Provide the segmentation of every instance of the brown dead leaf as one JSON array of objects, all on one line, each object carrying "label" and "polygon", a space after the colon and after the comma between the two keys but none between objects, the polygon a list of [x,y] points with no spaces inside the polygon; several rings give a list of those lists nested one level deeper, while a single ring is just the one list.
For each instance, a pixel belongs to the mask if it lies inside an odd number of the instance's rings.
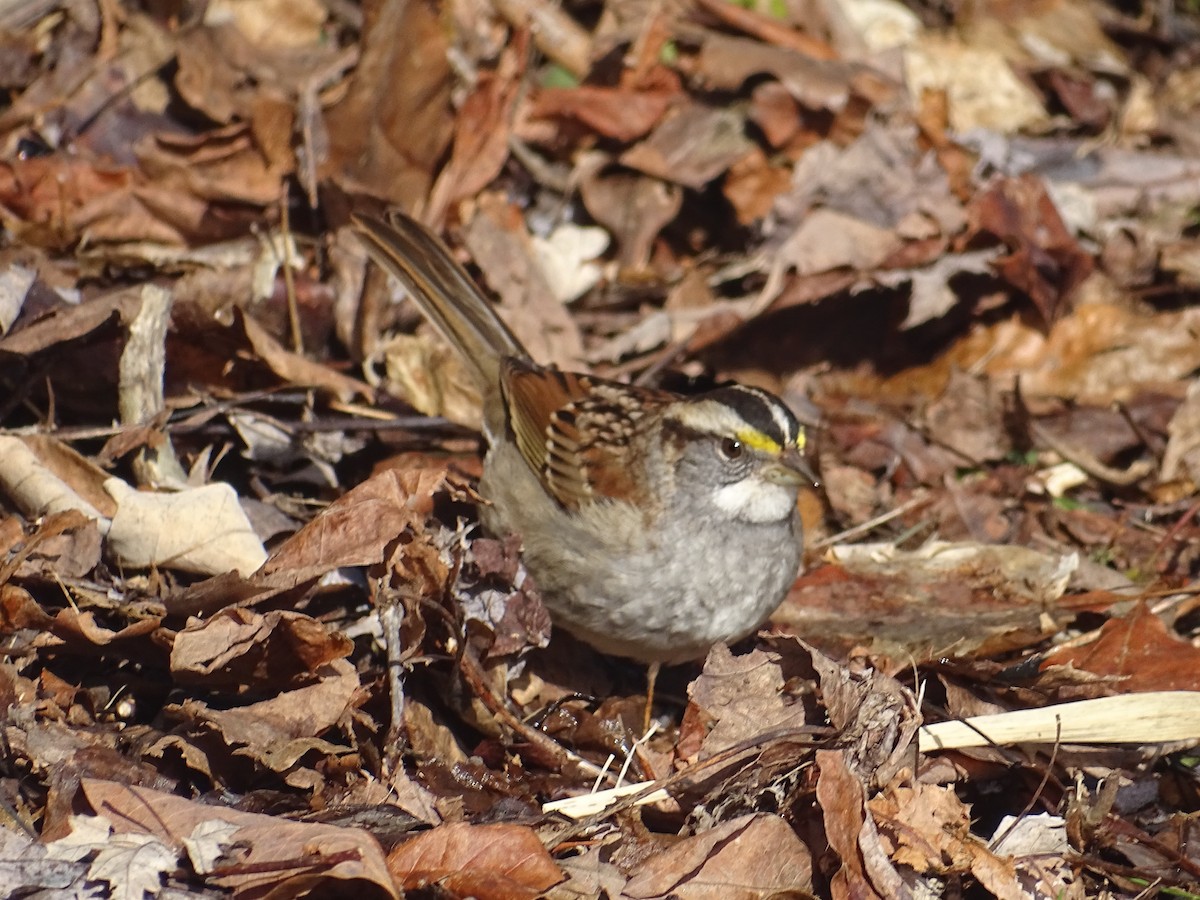
[{"label": "brown dead leaf", "polygon": [[479,198],[477,213],[466,229],[464,239],[487,282],[500,297],[500,306],[507,322],[535,360],[554,364],[566,370],[577,370],[581,365],[582,341],[577,324],[562,303],[557,300],[542,271],[523,220],[516,207],[498,194],[485,194]]},{"label": "brown dead leaf", "polygon": [[886,395],[913,396],[914,390],[927,397],[942,393],[953,371],[982,371],[994,381],[1010,386],[1018,376],[1025,398],[1062,397],[1077,403],[1104,407],[1116,401],[1128,401],[1146,390],[1181,380],[1200,366],[1200,344],[1192,336],[1200,331],[1200,310],[1191,308],[1154,314],[1112,302],[1094,300],[1077,306],[1046,330],[1014,316],[993,325],[982,325],[970,331],[930,364],[914,366],[884,381],[880,389]]},{"label": "brown dead leaf", "polygon": [[0,165],[0,196],[28,224],[22,236],[31,243],[55,245],[75,243],[85,232],[90,243],[144,241],[177,244],[196,238],[217,239],[241,233],[253,216],[248,207],[223,206],[221,215],[213,216],[211,204],[227,202],[257,206],[272,202],[279,196],[280,180],[286,172],[270,168],[257,151],[245,125],[236,124],[225,130],[190,136],[166,133],[136,135],[140,168],[120,168],[79,157],[36,156]]},{"label": "brown dead leaf", "polygon": [[1051,652],[1042,663],[1042,671],[1048,673],[1059,667],[1067,666],[1104,677],[1112,688],[1123,693],[1163,690],[1200,690],[1200,650],[1168,630],[1162,619],[1150,612],[1144,603],[1140,603],[1128,616],[1107,621],[1089,642],[1080,646],[1069,646]]},{"label": "brown dead leaf", "polygon": [[77,305],[63,305],[33,321],[18,319],[14,329],[0,339],[0,354],[28,356],[53,348],[69,341],[90,335],[109,324],[129,325],[142,306],[140,288],[134,287],[109,293]]},{"label": "brown dead leaf", "polygon": [[338,567],[374,565],[384,561],[389,544],[409,528],[419,528],[432,509],[433,497],[445,484],[445,468],[425,468],[417,470],[386,469],[351,489],[277,549],[263,566],[263,575],[290,573],[303,578],[316,578]]},{"label": "brown dead leaf", "polygon": [[242,330],[254,354],[277,375],[287,383],[321,389],[346,402],[356,398],[371,400],[374,394],[370,386],[359,380],[348,376],[297,353],[287,350],[254,319],[235,308],[235,326]]},{"label": "brown dead leaf", "polygon": [[830,723],[840,731],[839,742],[845,748],[843,760],[870,790],[874,790],[888,783],[904,768],[914,769],[916,764],[916,740],[921,721],[918,702],[913,693],[885,674],[873,668],[866,673],[854,672],[801,641],[780,637],[775,646],[805,654],[819,677],[821,694]]},{"label": "brown dead leaf", "polygon": [[42,246],[60,246],[72,243],[79,237],[75,227],[75,215],[98,197],[114,195],[128,197],[137,177],[131,168],[98,165],[85,159],[56,155],[52,156],[34,156],[0,163],[0,202],[27,225],[20,230],[23,241]]},{"label": "brown dead leaf", "polygon": [[938,441],[957,452],[966,460],[976,464],[998,461],[1011,451],[1011,441],[1005,420],[1006,410],[1001,387],[989,379],[953,372],[944,393],[926,411],[927,432],[938,436]]},{"label": "brown dead leaf", "polygon": [[367,699],[353,664],[338,658],[314,672],[314,683],[281,693],[267,700],[231,709],[217,709],[197,700],[185,700],[182,704],[167,706],[165,714],[190,724],[201,732],[215,733],[234,754],[251,759],[272,771],[282,774],[285,781],[295,787],[310,790],[320,786],[322,777],[305,766],[302,758],[314,752],[325,760],[325,768],[340,755],[355,755],[350,748],[332,743],[322,737]]},{"label": "brown dead leaf", "polygon": [[860,272],[868,272],[882,265],[902,245],[899,238],[891,228],[882,228],[841,212],[822,207],[811,211],[779,249],[773,261],[777,267],[794,269],[798,276],[807,276],[844,268]]},{"label": "brown dead leaf", "polygon": [[958,797],[953,787],[928,784],[902,785],[890,784],[884,792],[872,798],[867,805],[895,863],[922,874],[971,871],[993,895],[1002,900],[1019,900],[1026,895],[1019,884],[1014,864],[993,854],[984,843],[970,832],[971,818],[969,809]]},{"label": "brown dead leaf", "polygon": [[1046,323],[1054,322],[1062,312],[1062,304],[1093,270],[1092,256],[1082,249],[1067,228],[1041,180],[1032,174],[1013,179],[999,179],[987,190],[976,196],[969,208],[968,241],[985,231],[1008,245],[1011,254],[995,262],[998,272],[1011,284],[1025,292],[1033,302]]},{"label": "brown dead leaf", "polygon": [[842,751],[819,750],[816,755],[819,772],[816,793],[830,847],[841,864],[831,879],[831,896],[836,900],[900,897],[909,896],[899,874],[889,860],[873,821],[867,814],[865,807],[865,794],[862,782],[851,772]]},{"label": "brown dead leaf", "polygon": [[[793,220],[815,206],[823,206],[882,229],[895,231],[904,241],[918,241],[938,236],[948,238],[960,233],[967,220],[959,199],[951,193],[946,173],[931,161],[914,128],[896,123],[869,122],[861,134],[844,147],[828,139],[807,149],[797,161],[791,191],[779,202],[780,213]],[[923,260],[917,259],[896,264],[919,265]]]},{"label": "brown dead leaf", "polygon": [[627,880],[613,860],[610,846],[594,841],[580,852],[566,856],[558,862],[568,880],[546,895],[549,900],[583,900],[587,898],[620,897]]},{"label": "brown dead leaf", "polygon": [[668,897],[689,900],[753,900],[779,896],[811,897],[813,892],[811,854],[789,825],[780,817],[765,813],[746,815],[684,840],[642,862],[625,887],[624,896],[645,900]]},{"label": "brown dead leaf", "polygon": [[403,399],[423,414],[442,417],[477,430],[482,430],[481,403],[478,386],[458,353],[443,340],[423,333],[418,335],[397,334],[375,348],[375,356],[383,361],[387,378],[383,385],[387,392]]},{"label": "brown dead leaf", "polygon": [[835,60],[819,60],[791,49],[764,45],[759,41],[710,32],[706,37],[693,75],[709,89],[738,91],[748,79],[756,75],[769,74],[779,80],[799,103],[810,109],[840,110],[845,106],[858,66]]},{"label": "brown dead leaf", "polygon": [[246,609],[230,608],[202,621],[193,621],[176,635],[171,648],[171,670],[174,680],[181,684],[199,684],[210,690],[245,689],[274,690],[301,681],[308,681],[323,664],[349,656],[353,646],[348,637],[301,613],[281,611],[258,614]]},{"label": "brown dead leaf", "polygon": [[62,512],[49,514],[42,518],[34,532],[26,538],[22,527],[15,518],[3,521],[9,530],[8,547],[0,538],[0,552],[4,553],[5,561],[0,566],[0,585],[13,579],[39,575],[60,578],[81,578],[93,570],[100,560],[101,538],[97,523],[77,510],[69,509]]},{"label": "brown dead leaf", "polygon": [[574,118],[596,132],[621,142],[632,141],[648,133],[662,118],[672,103],[682,95],[678,74],[659,66],[653,68],[654,77],[638,84],[607,87],[596,85],[582,85],[570,88],[545,88],[537,94],[528,113],[531,118]]},{"label": "brown dead leaf", "polygon": [[[282,189],[281,180],[289,173],[272,168],[260,151],[249,126],[239,122],[220,130],[206,132],[200,137],[160,136],[144,140],[138,146],[138,161],[155,186],[168,191],[176,197],[196,197],[213,202],[229,202],[262,206],[276,202]],[[210,240],[219,235],[202,232]],[[233,233],[225,236],[242,233],[240,228]]]},{"label": "brown dead leaf", "polygon": [[472,825],[465,823],[452,823],[439,826],[402,844],[388,856],[387,869],[404,891],[438,887],[458,896],[473,896],[483,900],[531,900],[564,878],[563,874],[530,828],[516,825]]},{"label": "brown dead leaf", "polygon": [[[931,542],[919,551],[910,552],[869,545],[836,548],[834,555],[846,561],[846,569],[828,565],[802,575],[772,620],[835,654],[847,652],[856,645],[867,647],[886,672],[911,666],[914,655],[919,661],[940,655],[967,656],[981,652],[981,647],[1023,646],[1044,636],[1043,614],[1070,616],[1056,607],[1078,559],[1057,557],[1018,546]],[[885,633],[878,628],[880,620],[889,623]]]},{"label": "brown dead leaf", "polygon": [[162,652],[151,637],[160,627],[162,617],[146,617],[114,630],[99,621],[95,612],[74,607],[63,608],[52,617],[25,591],[12,585],[2,585],[0,589],[0,628],[5,631],[31,629],[37,633],[33,640],[34,646],[45,647],[92,655],[105,651],[122,652],[136,655],[157,654]]},{"label": "brown dead leaf", "polygon": [[790,93],[780,83],[773,81],[766,81],[756,86],[753,90],[749,118],[763,133],[765,139],[773,148],[781,148],[793,141],[801,133],[802,123],[799,106]]},{"label": "brown dead leaf", "polygon": [[227,125],[233,121],[242,104],[238,89],[244,82],[246,74],[231,64],[222,49],[222,33],[235,32],[231,26],[197,27],[187,40],[180,41],[177,50],[177,70],[174,80],[175,87],[184,101],[216,122]]},{"label": "brown dead leaf", "polygon": [[1185,398],[1172,417],[1168,427],[1169,439],[1163,453],[1160,479],[1165,482],[1178,479],[1190,481],[1194,490],[1200,483],[1200,380],[1195,380],[1190,385]]},{"label": "brown dead leaf", "polygon": [[1080,0],[985,0],[964,13],[962,29],[970,43],[976,46],[993,48],[1015,64],[1032,68],[1077,66],[1114,75],[1123,75],[1128,68],[1123,52],[1106,34],[1093,8]]},{"label": "brown dead leaf", "polygon": [[105,781],[83,780],[82,795],[97,813],[108,818],[117,833],[151,834],[182,851],[185,840],[191,838],[200,824],[213,821],[236,826],[226,842],[235,863],[209,876],[214,883],[244,896],[302,896],[311,892],[355,890],[355,896],[396,898],[397,894],[378,843],[369,833],[361,829],[292,822],[280,817],[241,812],[148,789]]},{"label": "brown dead leaf", "polygon": [[791,174],[789,169],[772,164],[760,149],[754,148],[751,153],[732,165],[723,183],[723,192],[734,208],[741,224],[748,225],[767,216],[773,208],[777,196],[787,190],[791,184]]},{"label": "brown dead leaf", "polygon": [[698,190],[751,152],[753,145],[745,135],[742,116],[733,110],[706,106],[692,101],[676,104],[647,138],[621,155],[620,160],[622,164],[652,176]]},{"label": "brown dead leaf", "polygon": [[516,102],[522,97],[529,32],[521,29],[505,48],[494,71],[481,74],[473,90],[459,108],[455,121],[455,135],[450,159],[439,175],[430,196],[424,221],[437,224],[459,200],[473,197],[485,188],[500,172],[507,158]]},{"label": "brown dead leaf", "polygon": [[674,220],[682,207],[683,191],[679,186],[623,169],[610,170],[606,163],[608,158],[593,158],[581,166],[580,195],[590,215],[612,232],[619,246],[619,261],[623,270],[642,271],[648,266],[653,244],[662,228]]},{"label": "brown dead leaf", "polygon": [[410,210],[416,198],[425,197],[433,180],[435,168],[451,142],[455,118],[451,103],[452,76],[448,56],[449,37],[436,9],[422,3],[386,0],[366,7],[361,56],[346,97],[328,111],[329,157],[320,172],[348,189],[366,192]]},{"label": "brown dead leaf", "polygon": [[812,723],[801,697],[785,692],[786,680],[780,654],[757,649],[735,658],[724,645],[719,644],[710,651],[701,676],[688,686],[689,703],[697,708],[688,710],[687,717],[701,716],[712,724],[697,758],[704,759],[747,740],[776,729],[800,727]]}]

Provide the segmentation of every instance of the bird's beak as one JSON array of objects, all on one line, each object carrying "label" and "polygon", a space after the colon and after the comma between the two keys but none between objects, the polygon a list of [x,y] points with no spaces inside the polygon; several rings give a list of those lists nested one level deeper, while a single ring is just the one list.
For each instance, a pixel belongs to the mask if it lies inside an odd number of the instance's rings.
[{"label": "bird's beak", "polygon": [[820,482],[801,452],[792,446],[783,452],[779,458],[766,464],[762,471],[762,477],[769,482],[786,486],[798,486],[807,484],[815,488],[820,486]]}]

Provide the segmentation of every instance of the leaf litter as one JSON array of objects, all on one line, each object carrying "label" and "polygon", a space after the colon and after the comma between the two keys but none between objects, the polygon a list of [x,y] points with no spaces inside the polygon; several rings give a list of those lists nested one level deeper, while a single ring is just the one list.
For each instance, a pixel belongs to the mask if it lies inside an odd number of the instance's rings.
[{"label": "leaf litter", "polygon": [[[1199,123],[1195,9],[1060,1],[951,7],[849,0],[826,7],[705,0],[690,7],[378,0],[374,3],[40,4],[0,11],[2,271],[0,282],[0,729],[0,885],[5,896],[274,896],[613,897],[1200,896],[1196,744],[1200,744],[1197,237]],[[643,672],[556,634],[511,535],[482,536],[474,512],[480,463],[476,400],[443,348],[347,233],[348,213],[392,206],[414,212],[442,233],[539,360],[678,388],[734,378],[780,392],[806,422],[822,488],[802,494],[807,567],[763,634],[662,675],[651,734],[642,734]]]}]

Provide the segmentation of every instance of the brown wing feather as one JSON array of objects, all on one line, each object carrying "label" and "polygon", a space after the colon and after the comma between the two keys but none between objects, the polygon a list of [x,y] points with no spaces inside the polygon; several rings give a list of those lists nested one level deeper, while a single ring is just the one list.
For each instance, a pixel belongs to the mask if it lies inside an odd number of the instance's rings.
[{"label": "brown wing feather", "polygon": [[646,413],[666,401],[660,392],[612,383],[585,375],[540,368],[519,360],[506,360],[501,376],[512,433],[524,459],[542,480],[548,492],[564,507],[573,508],[602,499],[624,499],[636,495],[640,486],[635,482],[634,468],[627,464],[627,447],[638,439],[647,423]]}]

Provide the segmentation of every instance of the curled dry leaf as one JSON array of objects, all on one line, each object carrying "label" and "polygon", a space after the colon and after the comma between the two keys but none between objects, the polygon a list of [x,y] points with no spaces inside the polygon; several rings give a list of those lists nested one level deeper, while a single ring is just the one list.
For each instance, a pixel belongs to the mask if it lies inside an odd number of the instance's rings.
[{"label": "curled dry leaf", "polygon": [[108,551],[123,565],[136,568],[161,567],[214,576],[232,570],[248,574],[258,569],[268,556],[239,504],[236,492],[227,484],[213,484],[174,493],[155,494],[137,491],[114,477],[105,483],[105,488],[118,504],[108,536]]},{"label": "curled dry leaf", "polygon": [[1180,404],[1169,425],[1169,439],[1163,454],[1160,480],[1167,481],[1178,479],[1190,481],[1193,487],[1200,486],[1200,379],[1196,379],[1189,386],[1185,400]]},{"label": "curled dry leaf", "polygon": [[886,784],[905,767],[916,769],[917,734],[921,723],[918,701],[914,694],[893,679],[875,669],[854,673],[802,641],[796,641],[801,650],[807,653],[819,677],[821,693],[830,722],[840,731],[840,742],[845,748],[842,760],[872,791]]},{"label": "curled dry leaf", "polygon": [[63,579],[82,578],[93,570],[100,563],[102,538],[98,523],[77,510],[69,509],[63,512],[50,514],[42,518],[33,534],[26,537],[16,518],[5,520],[12,529],[11,542],[4,549],[7,558],[0,566],[0,584],[15,579],[38,576],[45,578]]},{"label": "curled dry leaf", "polygon": [[375,349],[374,357],[383,361],[387,380],[382,384],[389,393],[403,398],[418,411],[431,416],[442,416],[454,422],[477,430],[481,429],[481,403],[478,388],[456,352],[442,340],[424,335],[396,334]]},{"label": "curled dry leaf", "polygon": [[639,87],[584,85],[568,88],[548,88],[538,92],[528,113],[531,118],[570,118],[582,122],[590,128],[615,140],[625,142],[642,137],[661,119],[672,103],[678,99],[680,92],[677,76],[671,73],[656,83]]},{"label": "curled dry leaf", "polygon": [[958,798],[952,787],[923,784],[908,786],[892,784],[884,791],[869,800],[867,805],[893,862],[921,874],[971,871],[984,887],[1001,900],[1019,900],[1026,896],[1017,879],[1016,869],[1012,861],[999,858],[978,838],[971,834],[971,816],[969,808]]},{"label": "curled dry leaf", "polygon": [[999,179],[986,191],[978,195],[970,207],[969,234],[989,233],[1007,244],[1010,253],[993,264],[1001,276],[1030,297],[1046,323],[1053,322],[1061,315],[1064,303],[1092,272],[1094,265],[1091,255],[1084,250],[1069,231],[1042,180],[1031,174],[1012,179]]},{"label": "curled dry leaf", "polygon": [[176,634],[171,649],[171,673],[177,683],[202,685],[209,690],[236,689],[276,690],[296,681],[307,681],[325,664],[348,656],[353,648],[350,638],[301,613],[278,611],[261,614],[242,608],[228,608],[205,620],[192,622]]},{"label": "curled dry leaf", "polygon": [[11,584],[0,585],[0,624],[7,633],[29,630],[32,645],[36,647],[65,648],[77,653],[94,654],[102,648],[108,648],[136,656],[157,656],[160,652],[151,636],[160,628],[161,617],[151,616],[136,620],[115,631],[101,622],[93,611],[69,607],[60,610],[52,616],[45,612],[28,592]]},{"label": "curled dry leaf", "polygon": [[820,60],[788,48],[764,45],[759,41],[710,32],[705,39],[696,63],[695,76],[707,86],[719,90],[738,90],[748,80],[767,72],[779,80],[802,105],[810,109],[841,110],[848,100],[853,79],[861,67],[838,60]]},{"label": "curled dry leaf", "polygon": [[878,227],[870,223],[838,211],[820,207],[807,215],[795,231],[780,248],[774,264],[781,268],[792,268],[800,276],[819,274],[841,268],[848,268],[854,271],[867,272],[879,266],[900,247],[900,239],[892,229]]},{"label": "curled dry leaf", "polygon": [[868,814],[865,806],[866,796],[862,782],[849,766],[844,751],[820,749],[816,755],[819,772],[816,791],[830,849],[841,863],[831,880],[832,897],[886,898],[911,896],[901,876],[889,858],[873,819]]},{"label": "curled dry leaf", "polygon": [[456,120],[456,128],[450,160],[441,170],[430,196],[426,221],[440,222],[448,210],[461,200],[475,196],[497,177],[507,160],[515,109],[524,92],[523,78],[528,55],[528,31],[521,30],[502,52],[499,64],[493,71],[481,72],[474,89],[463,102]]},{"label": "curled dry leaf", "polygon": [[324,740],[321,736],[340,723],[346,715],[366,699],[352,663],[339,659],[319,668],[312,684],[283,692],[270,699],[230,709],[217,709],[197,700],[188,700],[179,706],[168,707],[168,713],[187,722],[203,732],[215,732],[236,755],[248,757],[273,771],[282,773],[295,787],[317,787],[318,777],[301,765],[302,757],[315,750],[324,757],[334,757],[349,750]]},{"label": "curled dry leaf", "polygon": [[373,399],[373,391],[362,381],[342,374],[329,367],[316,362],[300,354],[287,350],[254,319],[246,315],[239,309],[235,309],[235,329],[240,328],[249,344],[255,358],[261,360],[280,378],[286,383],[299,386],[318,388],[345,402],[358,398],[369,400]]},{"label": "curled dry leaf", "polygon": [[677,185],[635,172],[625,170],[609,171],[606,158],[594,152],[581,164],[580,195],[590,215],[613,233],[619,248],[619,263],[623,269],[637,271],[644,269],[649,263],[653,243],[664,226],[675,219],[682,206],[683,192]]}]

